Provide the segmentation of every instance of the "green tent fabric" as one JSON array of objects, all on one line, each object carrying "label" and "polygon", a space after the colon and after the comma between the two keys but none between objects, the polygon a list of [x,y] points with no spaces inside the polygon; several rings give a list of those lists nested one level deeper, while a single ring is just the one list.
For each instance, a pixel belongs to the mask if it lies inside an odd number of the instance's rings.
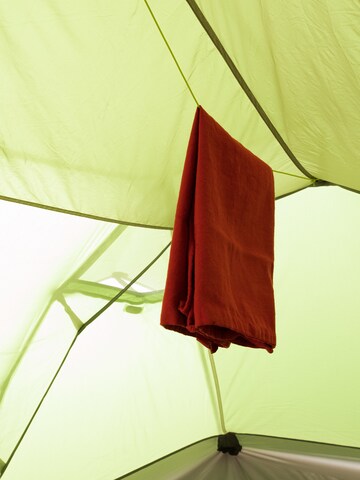
[{"label": "green tent fabric", "polygon": [[[304,2],[211,0],[70,0],[1,2],[0,57],[1,67],[0,244],[0,469],[5,480],[76,480],[232,478],[269,479],[357,479],[360,471],[360,417],[359,286],[360,182],[358,2],[329,0]],[[211,355],[195,340],[161,329],[159,321],[175,209],[188,138],[197,103],[202,105],[227,131],[273,168],[276,188],[275,280],[278,346],[273,354],[234,346]],[[234,457],[217,452],[217,435],[234,431],[244,449]]]}]

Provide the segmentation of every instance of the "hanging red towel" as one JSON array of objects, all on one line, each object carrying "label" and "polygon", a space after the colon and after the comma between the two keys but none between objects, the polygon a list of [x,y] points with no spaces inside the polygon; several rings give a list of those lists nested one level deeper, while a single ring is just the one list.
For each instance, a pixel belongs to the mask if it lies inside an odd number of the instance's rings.
[{"label": "hanging red towel", "polygon": [[274,183],[272,169],[229,135],[203,108],[199,107],[196,112],[186,157],[176,213],[168,273],[162,308],[161,323],[164,327],[195,337],[213,352],[219,347],[228,347],[232,343],[255,348],[263,348],[272,353],[276,343],[273,284],[274,238]]}]

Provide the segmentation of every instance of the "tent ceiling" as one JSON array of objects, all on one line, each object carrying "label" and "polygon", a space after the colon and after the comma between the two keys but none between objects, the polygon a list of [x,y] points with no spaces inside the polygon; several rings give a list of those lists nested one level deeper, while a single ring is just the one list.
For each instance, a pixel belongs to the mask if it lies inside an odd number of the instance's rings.
[{"label": "tent ceiling", "polygon": [[[75,0],[33,1],[0,2],[0,60],[2,67],[0,150],[1,287],[0,292],[0,466],[11,458],[4,480],[114,479],[185,446],[220,433],[224,422],[226,429],[241,433],[294,438],[360,448],[360,382],[355,367],[360,364],[358,312],[360,308],[359,269],[360,196],[338,188],[309,189],[277,202],[275,285],[279,345],[273,354],[234,347],[216,354],[212,365],[204,349],[193,340],[158,328],[168,250],[137,279],[138,275],[168,246],[189,133],[197,101],[236,139],[273,167],[277,197],[300,191],[318,179],[360,191],[357,59],[359,54],[357,1],[302,2],[158,0]],[[295,165],[264,122],[228,65],[231,61],[296,159]],[[209,444],[192,449],[189,457],[179,455],[186,466],[209,457]],[[290,461],[284,471],[297,471],[291,459],[267,459],[263,465]],[[208,35],[213,30],[228,59]],[[46,390],[64,358],[64,363],[47,395]],[[218,374],[219,390],[214,381],[214,366]],[[317,472],[318,478],[329,478],[327,472]],[[247,466],[253,470],[254,451]],[[198,9],[203,15],[202,24],[195,14]],[[184,475],[174,464],[174,475]],[[40,410],[31,418],[43,397]]]},{"label": "tent ceiling", "polygon": [[[1,5],[3,22],[1,50],[4,72],[1,105],[3,114],[0,194],[4,197],[118,221],[171,228],[189,131],[196,106],[144,2],[98,2],[94,0],[64,1],[48,4],[34,2],[30,10],[25,0]],[[237,83],[227,66],[187,4],[179,0],[170,2],[151,2],[151,7],[171,47],[199,102],[233,135],[277,170],[303,177],[299,178],[276,174],[276,192],[278,196],[303,188],[310,183],[292,163],[277,142]],[[100,197],[93,194],[101,191]]]}]

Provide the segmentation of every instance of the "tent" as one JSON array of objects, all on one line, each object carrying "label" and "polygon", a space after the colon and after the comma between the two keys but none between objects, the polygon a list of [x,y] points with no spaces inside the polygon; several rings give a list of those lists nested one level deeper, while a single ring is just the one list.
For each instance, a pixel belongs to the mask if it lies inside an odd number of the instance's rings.
[{"label": "tent", "polygon": [[[0,212],[1,225],[0,354],[0,466],[3,480],[228,479],[356,479],[360,473],[360,351],[357,344],[360,336],[359,235],[360,230],[359,87],[359,4],[354,0],[265,1],[205,0],[11,0],[0,2],[1,101]],[[278,345],[273,354],[235,346],[210,354],[198,342],[158,326],[175,209],[188,138],[197,103],[202,105],[228,132],[272,167],[276,186],[275,287]],[[236,456],[216,450],[228,432],[233,432],[243,450]]]}]

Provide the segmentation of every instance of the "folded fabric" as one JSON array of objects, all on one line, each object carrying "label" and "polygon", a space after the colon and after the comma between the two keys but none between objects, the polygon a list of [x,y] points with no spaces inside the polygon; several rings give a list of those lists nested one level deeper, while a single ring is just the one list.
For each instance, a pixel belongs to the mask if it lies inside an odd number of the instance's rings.
[{"label": "folded fabric", "polygon": [[201,106],[197,108],[188,147],[176,212],[168,272],[160,322],[165,328],[194,336],[214,353],[218,347],[228,347],[231,343],[256,348],[263,348],[272,353],[276,343],[273,283],[274,240],[274,180],[271,168],[229,135]]}]

